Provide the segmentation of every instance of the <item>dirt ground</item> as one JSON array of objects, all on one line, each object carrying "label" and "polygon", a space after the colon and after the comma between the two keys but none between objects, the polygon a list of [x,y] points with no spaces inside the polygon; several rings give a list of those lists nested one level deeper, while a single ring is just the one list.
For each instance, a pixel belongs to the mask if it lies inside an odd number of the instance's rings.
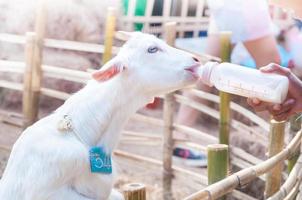
[{"label": "dirt ground", "polygon": [[[145,164],[117,156],[114,157],[118,165],[118,175],[115,186],[120,190],[124,184],[137,182],[145,184],[147,187],[148,200],[158,200],[162,199],[162,170],[160,166]],[[161,160],[162,156],[162,146],[161,141],[138,142],[134,140],[123,138],[119,144],[118,149],[139,155]],[[0,125],[0,174],[2,174],[4,169],[10,152],[7,148],[11,148],[14,143],[22,131],[20,128],[8,124],[2,123]],[[173,193],[175,200],[182,199],[188,195],[206,186],[204,186],[197,183],[185,176],[177,176],[173,181]],[[247,151],[251,150],[255,150],[254,154],[260,158],[264,156],[265,149],[254,141],[253,143],[247,142],[243,142],[243,138],[242,133],[238,133],[233,130],[232,133],[232,140],[237,143],[237,146],[243,146]],[[157,135],[162,135],[162,128],[149,125],[136,121],[130,120],[125,129],[138,132],[142,132]],[[201,117],[200,122],[195,128],[196,128],[206,133],[217,136],[218,130],[218,124],[217,120],[205,117]],[[178,162],[174,162],[175,165],[204,175],[206,175],[207,168],[189,168]],[[142,109],[141,113],[155,117],[161,117],[162,113],[160,110],[152,110]],[[258,191],[257,197],[261,196],[263,188],[255,187],[249,192]],[[207,145],[207,143],[201,140],[195,140],[193,141],[203,145]],[[43,111],[41,116],[45,115],[48,111]]]}]

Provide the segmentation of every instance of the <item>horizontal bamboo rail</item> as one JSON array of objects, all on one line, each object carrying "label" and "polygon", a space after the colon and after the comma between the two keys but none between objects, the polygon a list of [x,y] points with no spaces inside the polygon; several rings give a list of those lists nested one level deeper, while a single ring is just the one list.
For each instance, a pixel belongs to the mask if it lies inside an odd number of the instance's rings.
[{"label": "horizontal bamboo rail", "polygon": [[64,80],[72,81],[74,82],[81,83],[85,84],[89,80],[91,76],[90,73],[87,72],[70,69],[63,68],[52,66],[47,65],[43,65],[42,68],[44,76],[48,77],[53,78]]},{"label": "horizontal bamboo rail", "polygon": [[14,44],[20,44],[24,45],[26,42],[26,37],[22,35],[11,34],[5,33],[0,33],[0,41]]},{"label": "horizontal bamboo rail", "polygon": [[219,182],[213,184],[204,189],[193,194],[184,199],[189,200],[193,200],[212,199],[216,199],[232,191],[237,187],[241,187],[245,185],[254,179],[265,173],[269,171],[278,163],[282,162],[294,153],[297,148],[301,143],[302,130],[300,130],[284,150],[274,156],[263,162],[254,166],[244,169],[238,172],[233,174]]},{"label": "horizontal bamboo rail", "polygon": [[[104,53],[105,48],[104,45],[98,44],[79,42],[67,40],[63,40],[49,39],[45,38],[43,46],[46,47],[50,48],[54,48],[66,50],[79,51],[83,52],[96,53]],[[24,45],[25,44],[26,40],[25,36],[21,35],[2,33],[0,33],[0,41],[5,42]],[[116,55],[119,50],[119,47],[112,46],[112,53]]]},{"label": "horizontal bamboo rail", "polygon": [[178,131],[186,135],[191,136],[202,139],[205,141],[208,141],[210,143],[217,143],[217,138],[213,136],[198,130],[193,128],[178,124],[174,123],[174,127],[175,131]]},{"label": "horizontal bamboo rail", "polygon": [[[82,71],[53,66],[45,65],[43,65],[42,68],[43,75],[47,77],[71,81],[78,83],[87,83],[87,82],[90,78],[90,73]],[[25,63],[21,62],[11,61],[0,60],[0,72],[7,72],[14,73],[23,74],[25,70]]]},{"label": "horizontal bamboo rail", "polygon": [[236,147],[232,147],[231,145],[230,150],[231,154],[233,154],[235,156],[239,157],[247,162],[248,162],[253,165],[256,165],[264,161],[248,153],[242,149]]},{"label": "horizontal bamboo rail", "polygon": [[4,72],[17,73],[23,74],[25,70],[25,63],[23,62],[14,61],[0,60],[0,72]]},{"label": "horizontal bamboo rail", "polygon": [[41,91],[41,94],[46,96],[51,97],[62,100],[67,100],[71,95],[67,93],[58,91],[51,89],[45,88],[41,88],[40,93]]},{"label": "horizontal bamboo rail", "polygon": [[19,83],[12,82],[3,80],[0,80],[0,87],[10,89],[12,90],[23,91],[23,84]]},{"label": "horizontal bamboo rail", "polygon": [[[105,49],[104,45],[89,43],[78,42],[65,40],[46,39],[45,38],[44,45],[46,47],[51,48],[55,48],[67,50],[77,51],[93,53],[104,53]],[[117,54],[119,50],[119,47],[114,47],[113,45],[112,49],[112,53],[115,54]]]}]

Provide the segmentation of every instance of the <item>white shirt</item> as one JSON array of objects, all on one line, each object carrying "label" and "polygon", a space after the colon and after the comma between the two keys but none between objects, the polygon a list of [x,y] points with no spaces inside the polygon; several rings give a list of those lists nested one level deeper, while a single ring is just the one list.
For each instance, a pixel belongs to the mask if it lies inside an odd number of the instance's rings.
[{"label": "white shirt", "polygon": [[262,37],[272,33],[271,25],[271,21],[269,13],[268,4],[266,0],[208,0],[208,4],[210,9],[210,19],[209,34],[217,33],[220,31],[232,31],[232,43],[242,42],[243,41],[254,40]]}]

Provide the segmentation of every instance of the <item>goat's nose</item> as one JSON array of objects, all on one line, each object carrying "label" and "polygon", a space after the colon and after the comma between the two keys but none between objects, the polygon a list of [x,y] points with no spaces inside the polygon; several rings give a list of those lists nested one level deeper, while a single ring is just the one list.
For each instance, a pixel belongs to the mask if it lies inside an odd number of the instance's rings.
[{"label": "goat's nose", "polygon": [[192,57],[195,62],[200,62],[200,60],[195,56]]}]

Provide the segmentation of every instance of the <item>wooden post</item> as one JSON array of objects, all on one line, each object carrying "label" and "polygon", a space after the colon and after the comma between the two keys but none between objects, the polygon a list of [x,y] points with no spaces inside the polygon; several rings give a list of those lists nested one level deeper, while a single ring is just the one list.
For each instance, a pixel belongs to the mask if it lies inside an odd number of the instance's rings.
[{"label": "wooden post", "polygon": [[47,15],[47,11],[46,6],[47,6],[45,0],[40,0],[39,3],[38,7],[36,11],[35,26],[35,32],[37,35],[37,40],[42,43],[45,36],[46,28]]},{"label": "wooden post", "polygon": [[[297,131],[299,131],[301,128],[302,119],[301,117],[301,113],[295,115],[290,118],[290,134],[293,138]],[[288,161],[288,165],[287,170],[289,174],[296,163],[299,157],[300,153],[299,149],[297,149],[297,150],[294,154],[294,155],[290,157]]]},{"label": "wooden post", "polygon": [[[269,138],[269,146],[268,153],[269,158],[277,154],[283,150],[284,142],[284,137],[285,127],[286,121],[278,122],[274,120],[271,120],[271,126]],[[266,179],[265,194],[265,198],[267,198],[271,196],[280,189],[282,178],[282,170],[284,166],[284,165],[283,161],[281,163],[275,166],[267,175]]]},{"label": "wooden post", "polygon": [[146,200],[146,189],[145,185],[138,183],[132,183],[125,185],[123,188],[123,192],[125,200]]},{"label": "wooden post", "polygon": [[[219,143],[229,145],[230,120],[231,122],[230,115],[230,94],[223,92],[219,92],[220,96],[220,105],[219,103],[220,111],[219,132]],[[221,58],[222,62],[228,62],[230,61],[231,47],[231,33],[229,32],[221,32],[220,34],[220,38]]]},{"label": "wooden post", "polygon": [[164,38],[167,44],[171,46],[174,46],[175,45],[176,35],[176,22],[169,22],[164,25]]},{"label": "wooden post", "polygon": [[35,122],[38,117],[39,101],[40,89],[41,85],[42,67],[42,62],[43,42],[45,33],[46,21],[46,4],[44,0],[40,0],[38,7],[36,11],[35,28],[35,33],[27,33],[26,36],[25,59],[26,67],[24,75],[24,81],[23,104],[23,111],[24,119],[23,128],[29,126]]},{"label": "wooden post", "polygon": [[40,0],[38,8],[36,12],[35,29],[36,36],[34,42],[34,51],[32,64],[32,83],[31,81],[32,87],[31,85],[32,93],[32,114],[29,125],[33,123],[38,119],[39,103],[40,92],[42,77],[42,71],[43,49],[43,44],[45,35],[46,27],[46,19],[47,15],[46,4],[45,0]]},{"label": "wooden post", "polygon": [[[208,145],[207,149],[208,151],[208,184],[210,185],[223,179],[227,177],[229,168],[228,164],[229,159],[228,156],[229,154],[228,149],[228,145],[222,144],[215,144],[211,145]],[[223,197],[219,199],[225,199],[225,197]]]},{"label": "wooden post", "polygon": [[23,77],[23,87],[24,85],[23,92],[23,98],[22,103],[23,103],[22,107],[23,111],[23,117],[24,119],[23,124],[23,128],[25,128],[31,124],[32,124],[32,95],[33,97],[32,90],[32,83],[31,85],[32,77],[32,72],[33,64],[34,50],[36,35],[35,33],[27,33],[26,36],[25,57],[25,63],[26,63],[24,76]]},{"label": "wooden post", "polygon": [[221,91],[219,92],[220,100],[220,105],[219,103],[220,111],[219,130],[219,143],[222,144],[229,144],[230,123],[230,101],[230,94]]},{"label": "wooden post", "polygon": [[[170,93],[170,94],[165,95],[164,102],[163,116],[164,124],[163,147],[163,199],[166,200],[173,199],[172,194],[172,180],[173,176],[172,165],[173,143],[173,118],[175,103],[174,97],[174,93]],[[165,24],[165,30],[164,34],[167,44],[174,46],[176,35],[176,23],[169,23]]]},{"label": "wooden post", "polygon": [[116,9],[113,7],[109,7],[107,10],[107,16],[105,28],[105,35],[104,48],[104,52],[102,60],[103,65],[104,64],[110,60],[112,56],[112,49],[114,36],[116,24]]}]

